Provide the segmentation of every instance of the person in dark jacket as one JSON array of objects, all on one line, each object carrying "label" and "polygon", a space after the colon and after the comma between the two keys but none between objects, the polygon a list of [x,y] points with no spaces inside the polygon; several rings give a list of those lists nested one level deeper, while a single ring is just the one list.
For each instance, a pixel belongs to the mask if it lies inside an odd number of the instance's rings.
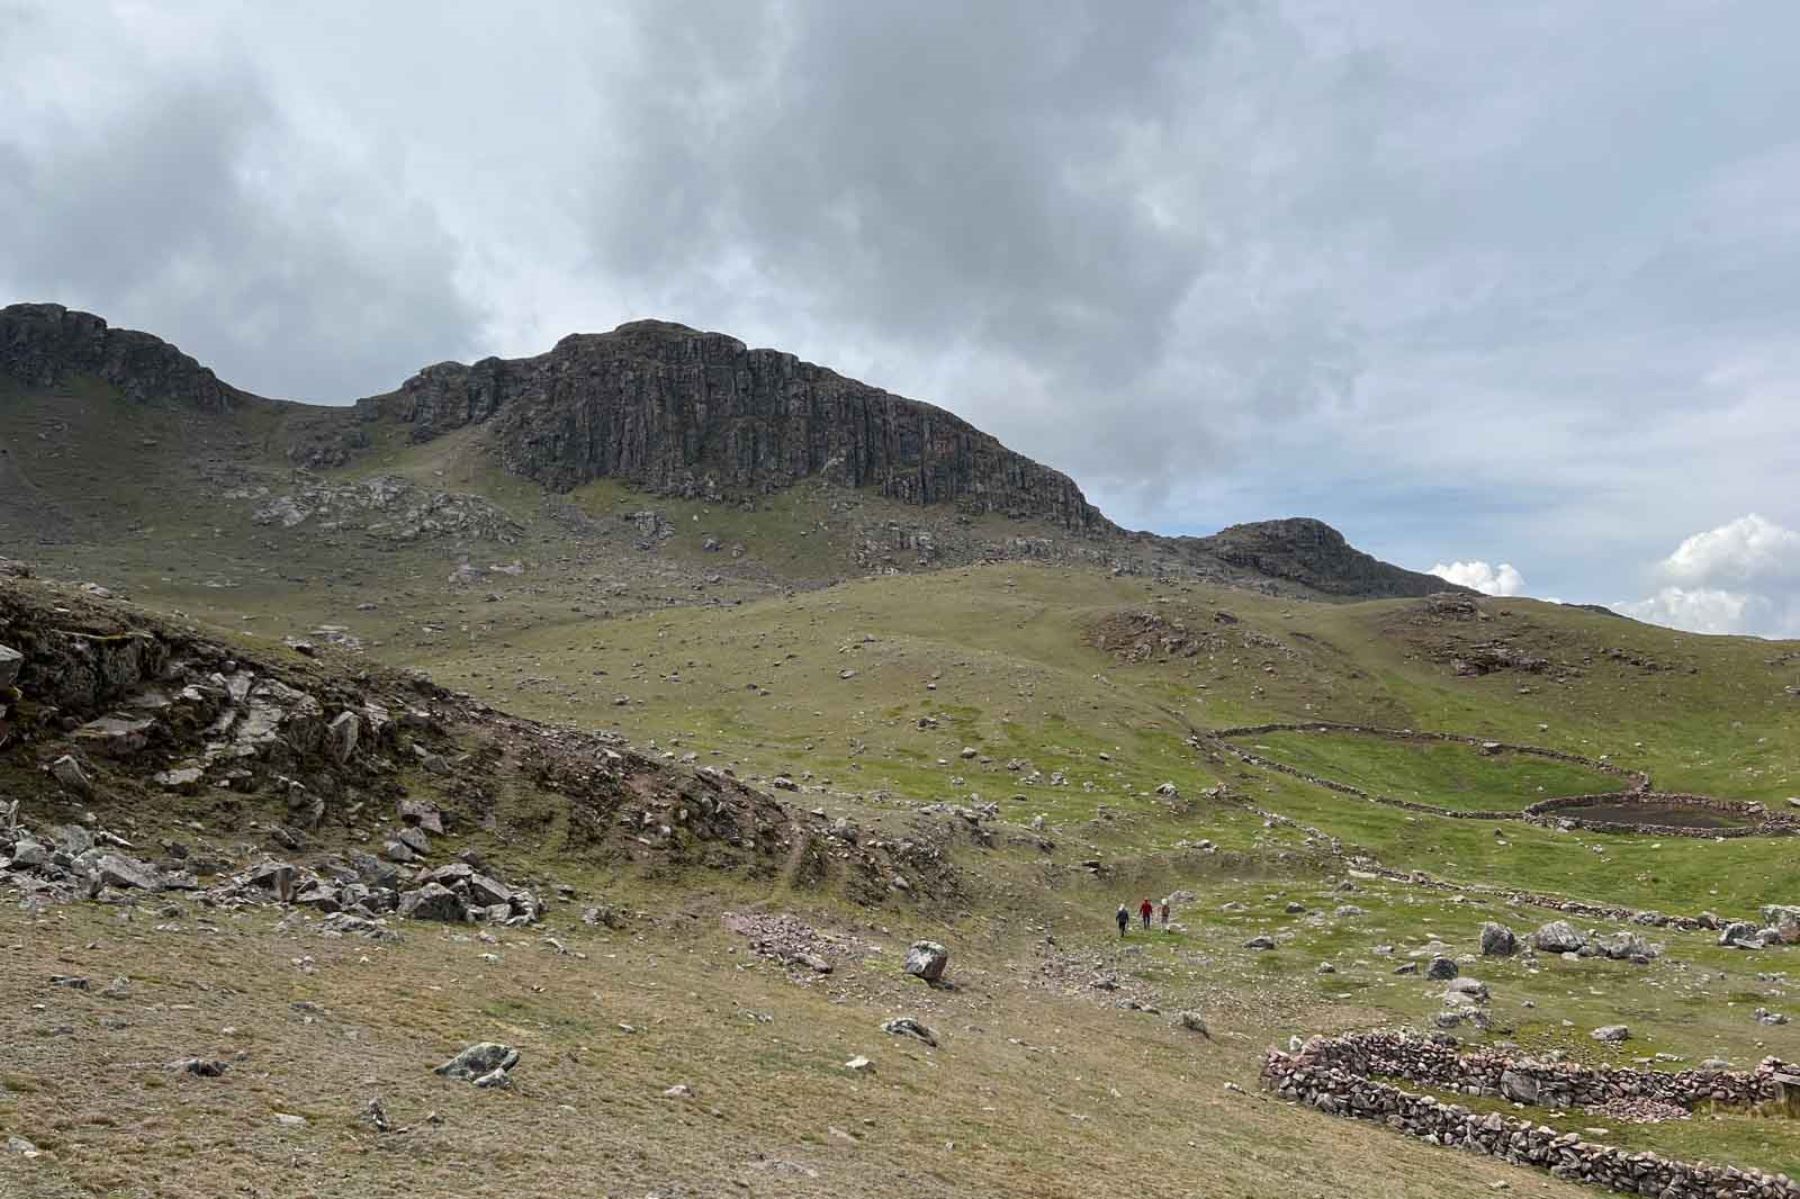
[{"label": "person in dark jacket", "polygon": [[1121,937],[1126,936],[1130,918],[1128,910],[1125,904],[1121,902],[1116,913],[1116,919]]}]

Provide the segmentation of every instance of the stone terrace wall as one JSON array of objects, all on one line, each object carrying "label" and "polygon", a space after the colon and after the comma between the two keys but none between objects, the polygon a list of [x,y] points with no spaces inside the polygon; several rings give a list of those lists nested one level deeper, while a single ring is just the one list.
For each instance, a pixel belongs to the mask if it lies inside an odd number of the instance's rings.
[{"label": "stone terrace wall", "polygon": [[[1634,1153],[1581,1139],[1579,1135],[1496,1113],[1481,1114],[1367,1078],[1361,1070],[1376,1064],[1406,1067],[1442,1064],[1454,1073],[1464,1068],[1439,1063],[1435,1051],[1419,1058],[1382,1040],[1397,1034],[1366,1034],[1334,1041],[1316,1037],[1294,1055],[1270,1050],[1263,1065],[1264,1082],[1282,1097],[1330,1114],[1380,1122],[1436,1145],[1459,1147],[1547,1170],[1559,1178],[1664,1199],[1800,1199],[1800,1189],[1784,1175],[1680,1161],[1647,1152]],[[1686,1072],[1691,1075],[1726,1074],[1738,1079],[1718,1089],[1763,1094],[1762,1077],[1774,1088],[1778,1064],[1764,1063],[1754,1075],[1735,1072]],[[1621,1078],[1604,1084],[1584,1077],[1581,1085],[1596,1088],[1626,1085]],[[1588,1075],[1646,1074],[1655,1072],[1587,1071]],[[1701,1088],[1705,1083],[1667,1084],[1674,1090]],[[1373,1052],[1361,1042],[1377,1039]],[[1557,1074],[1581,1075],[1580,1067]],[[1472,1068],[1485,1077],[1487,1064]],[[1432,1044],[1413,1037],[1412,1045]]]}]

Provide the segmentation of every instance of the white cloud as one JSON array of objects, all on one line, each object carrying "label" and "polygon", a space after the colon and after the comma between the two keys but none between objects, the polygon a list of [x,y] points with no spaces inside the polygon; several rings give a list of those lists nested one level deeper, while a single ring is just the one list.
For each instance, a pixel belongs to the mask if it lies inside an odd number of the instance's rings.
[{"label": "white cloud", "polygon": [[1688,536],[1662,564],[1662,573],[1677,583],[1749,584],[1800,580],[1800,533],[1785,528],[1753,512],[1712,530]]},{"label": "white cloud", "polygon": [[1523,593],[1526,583],[1521,573],[1511,564],[1503,563],[1496,567],[1483,560],[1435,565],[1427,572],[1454,583],[1471,588],[1491,596],[1517,596]]},{"label": "white cloud", "polygon": [[1611,604],[1615,611],[1655,624],[1705,634],[1738,634],[1750,632],[1749,624],[1768,603],[1762,597],[1714,588],[1685,589],[1677,586],[1661,588],[1655,595],[1640,601]]},{"label": "white cloud", "polygon": [[1700,633],[1741,634],[1781,637],[1800,635],[1800,534],[1752,512],[1715,528],[1688,537],[1655,568],[1658,576],[1671,581],[1645,600],[1612,604],[1615,610],[1645,621]]}]

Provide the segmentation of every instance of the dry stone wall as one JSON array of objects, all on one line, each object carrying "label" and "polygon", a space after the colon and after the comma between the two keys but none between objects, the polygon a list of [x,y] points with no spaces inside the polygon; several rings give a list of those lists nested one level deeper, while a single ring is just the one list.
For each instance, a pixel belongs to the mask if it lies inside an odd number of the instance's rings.
[{"label": "dry stone wall", "polygon": [[[1333,722],[1281,723],[1223,728],[1208,734],[1211,744],[1245,763],[1288,775],[1329,790],[1387,806],[1454,819],[1519,820],[1545,826],[1560,826],[1607,832],[1629,832],[1647,835],[1726,838],[1800,834],[1800,821],[1769,814],[1764,805],[1682,793],[1649,791],[1649,775],[1567,752],[1442,732],[1419,732]],[[1265,757],[1232,743],[1230,738],[1259,736],[1277,732],[1341,732],[1401,740],[1452,742],[1472,745],[1485,751],[1524,754],[1577,765],[1626,780],[1629,788],[1622,792],[1556,797],[1520,809],[1482,810],[1454,809],[1378,794]],[[1639,802],[1701,808],[1741,817],[1752,822],[1742,826],[1703,828],[1646,822],[1592,820],[1562,814],[1562,810],[1600,803],[1627,804]]]},{"label": "dry stone wall", "polygon": [[1451,1040],[1378,1032],[1335,1038],[1314,1037],[1293,1054],[1271,1050],[1264,1059],[1263,1081],[1280,1096],[1330,1114],[1380,1122],[1432,1144],[1457,1147],[1548,1170],[1557,1178],[1665,1199],[1800,1199],[1800,1187],[1781,1174],[1681,1161],[1649,1152],[1630,1152],[1524,1119],[1472,1112],[1466,1107],[1411,1093],[1369,1076],[1377,1074],[1423,1081],[1468,1093],[1560,1106],[1605,1102],[1609,1098],[1644,1096],[1688,1106],[1698,1102],[1755,1103],[1778,1097],[1800,1081],[1787,1064],[1768,1058],[1753,1071],[1688,1071],[1677,1074],[1514,1060],[1495,1053],[1460,1055]]}]

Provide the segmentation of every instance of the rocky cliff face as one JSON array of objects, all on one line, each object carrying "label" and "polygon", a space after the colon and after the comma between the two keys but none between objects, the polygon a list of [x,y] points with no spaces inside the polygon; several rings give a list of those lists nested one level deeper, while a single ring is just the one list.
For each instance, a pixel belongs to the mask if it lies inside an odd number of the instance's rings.
[{"label": "rocky cliff face", "polygon": [[54,387],[72,375],[87,374],[111,383],[132,401],[173,400],[211,411],[224,411],[248,396],[221,382],[213,372],[165,341],[146,333],[111,328],[101,317],[51,304],[17,304],[0,309],[0,372],[29,386]]},{"label": "rocky cliff face", "polygon": [[1228,564],[1263,576],[1295,582],[1329,595],[1375,598],[1424,595],[1439,592],[1468,590],[1437,577],[1396,567],[1353,548],[1336,529],[1313,518],[1293,518],[1235,525],[1197,542],[1206,552]]},{"label": "rocky cliff face", "polygon": [[485,359],[470,366],[448,363],[425,369],[392,395],[364,402],[364,411],[407,421],[418,441],[470,424],[484,424],[505,468],[561,491],[599,477],[616,477],[653,491],[693,497],[770,492],[816,475],[915,504],[953,503],[969,511],[1036,518],[1078,531],[1109,531],[1113,528],[1067,476],[1026,458],[948,412],[868,386],[774,350],[750,350],[737,340],[664,322],[636,322],[607,334],[567,336],[548,354],[524,360]]}]

